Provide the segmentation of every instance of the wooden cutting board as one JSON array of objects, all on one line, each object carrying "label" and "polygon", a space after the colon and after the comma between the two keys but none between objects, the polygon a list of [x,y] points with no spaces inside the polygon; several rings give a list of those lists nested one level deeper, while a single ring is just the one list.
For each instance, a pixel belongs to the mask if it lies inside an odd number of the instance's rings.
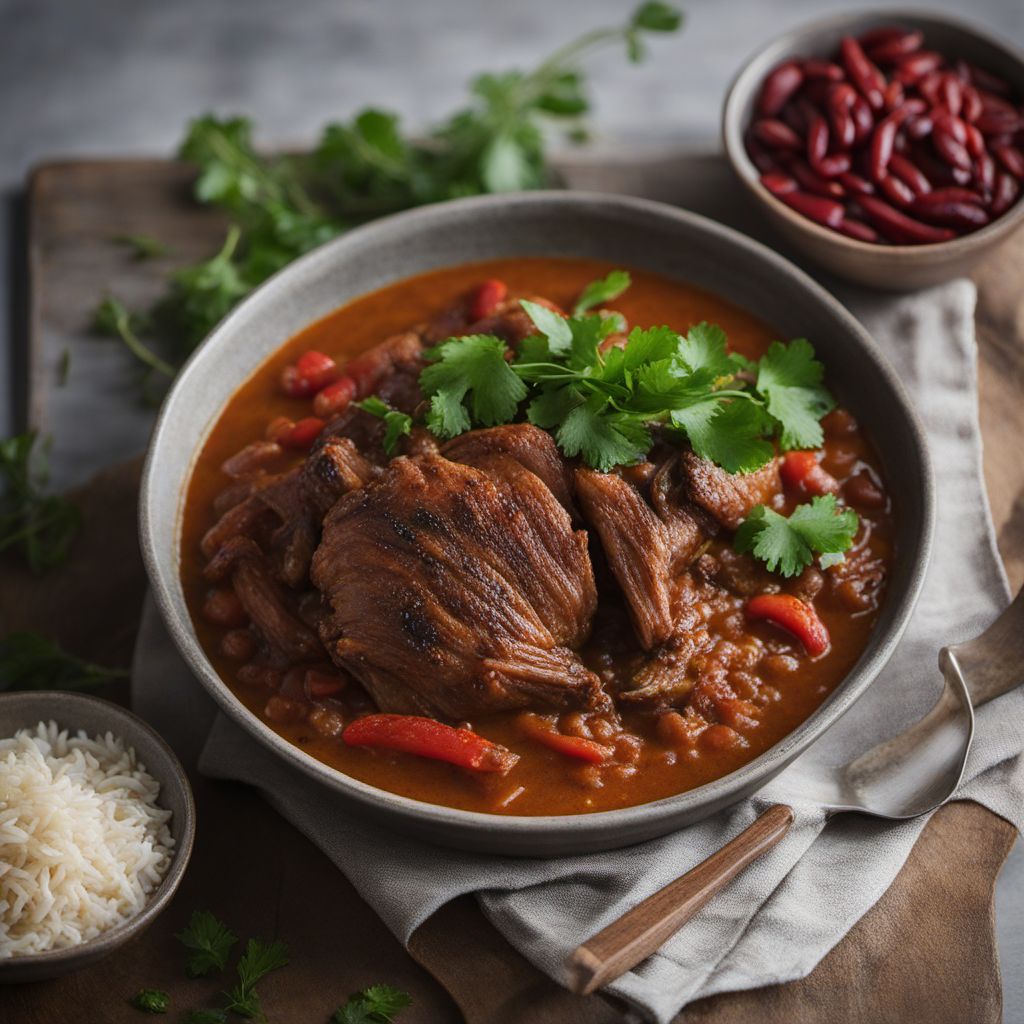
[{"label": "wooden cutting board", "polygon": [[[44,1024],[65,1020],[140,1021],[126,1001],[141,987],[164,988],[173,996],[172,1017],[209,1002],[225,982],[186,981],[175,934],[194,908],[211,908],[243,936],[280,934],[292,945],[292,965],[267,979],[261,989],[270,1021],[321,1022],[351,991],[382,981],[410,991],[415,1005],[400,1017],[402,1024],[467,1020],[471,1024],[609,1024],[626,1018],[603,997],[572,997],[533,968],[490,927],[471,898],[457,900],[420,927],[406,953],[333,865],[313,845],[245,787],[205,781],[193,773],[199,816],[198,842],[184,885],[168,911],[144,935],[105,961],[67,978],[0,990],[0,1019],[7,1024]],[[224,229],[216,216],[197,210],[187,199],[188,170],[159,160],[51,164],[36,170],[29,190],[29,414],[33,425],[71,439],[70,471],[96,456],[84,433],[109,429],[107,460],[144,448],[151,410],[129,406],[130,373],[109,371],[117,348],[86,336],[96,296],[111,287],[132,306],[156,294],[167,268],[211,252]],[[1016,835],[1007,823],[976,805],[956,804],[934,815],[892,888],[807,978],[791,984],[706,999],[685,1009],[678,1021],[738,1024],[757,1018],[762,1024],[917,1022],[994,1024],[1001,1019],[1001,992],[991,907],[994,881]],[[127,666],[146,582],[134,538],[138,460],[112,467],[77,491],[87,524],[69,570],[37,580],[10,563],[0,562],[0,629],[35,628],[55,633],[73,652]],[[1018,455],[1024,385],[1024,300],[1017,270],[1024,261],[1024,233],[978,269],[980,375],[986,480],[1002,553],[1014,588],[1024,580],[1024,462]],[[562,167],[569,185],[635,193],[685,203],[692,164],[679,156],[612,166],[582,162]],[[116,232],[146,232],[171,242],[173,255],[152,264],[134,262],[109,239]],[[58,387],[63,350],[71,351],[72,371],[66,387]]]}]

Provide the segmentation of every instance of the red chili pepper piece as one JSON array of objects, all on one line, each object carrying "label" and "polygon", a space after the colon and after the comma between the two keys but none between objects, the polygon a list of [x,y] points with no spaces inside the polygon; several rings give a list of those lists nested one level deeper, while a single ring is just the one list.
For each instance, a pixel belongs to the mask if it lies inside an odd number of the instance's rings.
[{"label": "red chili pepper piece", "polygon": [[763,594],[750,599],[746,606],[746,615],[753,620],[766,620],[792,634],[800,641],[809,655],[815,657],[829,650],[830,640],[828,631],[812,607],[794,596],[787,594]]},{"label": "red chili pepper piece", "polygon": [[298,421],[282,436],[276,440],[285,447],[296,449],[309,449],[325,426],[324,420],[316,417],[307,417]]},{"label": "red chili pepper piece", "polygon": [[835,494],[839,491],[839,482],[821,466],[818,460],[818,452],[801,450],[787,452],[781,461],[780,472],[783,482],[789,488],[813,495]]},{"label": "red chili pepper piece", "polygon": [[515,753],[468,730],[455,728],[425,717],[391,714],[373,714],[355,720],[346,727],[342,734],[343,741],[350,746],[365,746],[394,750],[449,763],[474,771],[504,773],[511,769],[519,759]]},{"label": "red chili pepper piece", "polygon": [[859,42],[853,36],[845,36],[840,42],[840,53],[844,64],[854,84],[874,110],[881,110],[884,102],[883,94],[885,86],[885,81],[879,70],[866,56]]},{"label": "red chili pepper piece", "polygon": [[471,301],[469,313],[471,321],[481,320],[493,314],[499,305],[507,297],[508,287],[505,282],[497,279],[489,279],[482,282],[478,287]]},{"label": "red chili pepper piece", "polygon": [[760,181],[767,189],[775,195],[780,196],[797,188],[797,181],[792,177],[780,171],[773,171],[761,176]]},{"label": "red chili pepper piece", "polygon": [[785,123],[776,119],[760,119],[754,123],[753,130],[755,137],[765,145],[774,149],[784,149],[799,150],[803,148],[803,143],[799,136]]},{"label": "red chili pepper piece", "polygon": [[763,117],[775,117],[792,96],[797,92],[804,80],[804,71],[796,61],[790,60],[776,67],[764,80],[758,102],[758,114]]},{"label": "red chili pepper piece", "polygon": [[355,380],[350,376],[346,374],[317,394],[313,403],[313,408],[316,415],[325,419],[338,415],[346,409],[356,395],[357,389]]},{"label": "red chili pepper piece", "polygon": [[316,670],[307,670],[304,675],[304,686],[305,692],[310,699],[317,700],[337,695],[346,689],[347,682],[344,677]]},{"label": "red chili pepper piece", "polygon": [[612,749],[591,739],[559,733],[546,725],[542,720],[531,714],[520,715],[517,721],[524,733],[531,739],[561,754],[595,764],[603,763],[611,758],[614,753]]},{"label": "red chili pepper piece", "polygon": [[874,196],[861,196],[858,201],[866,216],[880,232],[892,241],[900,244],[917,243],[924,244],[948,241],[956,237],[953,231],[923,223],[904,214],[889,204]]},{"label": "red chili pepper piece", "polygon": [[913,190],[916,195],[926,194],[932,191],[932,186],[924,173],[904,155],[895,152],[890,159],[889,170]]},{"label": "red chili pepper piece", "polygon": [[836,228],[842,220],[844,215],[843,206],[837,202],[823,197],[797,191],[781,194],[778,198],[802,215],[824,226]]}]

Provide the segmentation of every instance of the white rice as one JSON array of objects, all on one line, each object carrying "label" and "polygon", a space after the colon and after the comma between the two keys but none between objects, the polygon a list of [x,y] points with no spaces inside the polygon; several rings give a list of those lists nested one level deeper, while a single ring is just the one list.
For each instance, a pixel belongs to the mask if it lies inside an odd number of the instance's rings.
[{"label": "white rice", "polygon": [[135,751],[110,733],[91,738],[82,730],[74,737],[51,721],[0,740],[0,959],[77,945],[136,915],[145,905],[171,864],[174,841],[167,826],[172,813],[157,806],[160,785],[137,760]]}]

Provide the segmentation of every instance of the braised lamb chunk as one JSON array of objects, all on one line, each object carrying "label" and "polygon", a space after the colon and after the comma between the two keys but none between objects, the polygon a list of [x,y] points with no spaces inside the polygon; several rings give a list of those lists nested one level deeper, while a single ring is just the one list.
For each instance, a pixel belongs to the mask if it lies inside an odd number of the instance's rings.
[{"label": "braised lamb chunk", "polygon": [[541,479],[548,487],[559,502],[571,515],[575,514],[571,492],[572,482],[571,471],[566,460],[559,452],[550,434],[530,424],[519,423],[469,431],[446,443],[441,449],[441,453],[450,460],[479,467],[482,460],[498,455],[509,456]]},{"label": "braised lamb chunk", "polygon": [[384,711],[425,714],[456,719],[490,711],[530,706],[596,708],[609,704],[597,677],[584,666],[573,649],[584,642],[597,601],[585,532],[573,530],[567,514],[541,479],[510,459],[486,472],[436,456],[395,459],[378,479],[341,499],[328,514],[312,567],[312,578],[329,608],[320,635],[333,660],[358,678]]},{"label": "braised lamb chunk", "polygon": [[423,367],[423,342],[418,332],[406,331],[392,336],[353,359],[343,367],[343,372],[355,378],[359,398],[375,394],[396,408],[410,414],[422,399],[418,384],[419,375]]},{"label": "braised lamb chunk", "polygon": [[588,469],[578,469],[575,474],[576,490],[585,518],[596,531],[613,574],[626,597],[635,629],[644,649],[649,650],[668,639],[673,631],[677,614],[674,583],[676,575],[699,554],[701,548],[716,531],[715,525],[704,513],[680,499],[671,460],[652,476],[650,485],[651,503],[647,501],[638,489],[615,473],[601,473]]},{"label": "braised lamb chunk", "polygon": [[379,468],[361,455],[352,441],[346,438],[330,437],[307,458],[301,469],[300,484],[304,504],[320,522],[335,501],[343,494],[365,485],[380,472]]},{"label": "braised lamb chunk", "polygon": [[753,508],[759,504],[772,505],[775,498],[783,492],[778,459],[774,458],[762,468],[750,474],[732,474],[690,451],[680,454],[680,472],[685,479],[688,497],[692,502],[715,518],[721,525],[730,530],[736,530]]}]

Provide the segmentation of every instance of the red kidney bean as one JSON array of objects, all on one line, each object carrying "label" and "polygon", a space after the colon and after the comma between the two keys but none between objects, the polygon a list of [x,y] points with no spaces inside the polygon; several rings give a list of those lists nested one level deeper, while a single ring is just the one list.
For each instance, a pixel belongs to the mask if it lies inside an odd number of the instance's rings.
[{"label": "red kidney bean", "polygon": [[830,61],[811,58],[805,60],[802,65],[805,79],[819,78],[834,82],[841,82],[846,74],[840,66]]},{"label": "red kidney bean", "polygon": [[989,195],[992,193],[995,184],[996,172],[996,164],[994,159],[988,151],[984,151],[976,158],[975,169],[975,179],[984,192]]},{"label": "red kidney bean", "polygon": [[853,36],[844,36],[840,44],[840,53],[844,64],[854,84],[875,111],[883,108],[883,91],[885,87],[885,80],[878,68],[867,58],[859,42]]},{"label": "red kidney bean", "polygon": [[812,168],[816,168],[827,154],[829,146],[829,131],[827,123],[823,116],[817,115],[810,123],[807,136],[807,158]]},{"label": "red kidney bean", "polygon": [[833,200],[798,191],[793,191],[779,195],[780,199],[799,213],[817,223],[834,228],[843,220],[844,210],[841,204]]},{"label": "red kidney bean", "polygon": [[913,190],[916,196],[931,192],[932,186],[925,174],[910,160],[905,155],[894,153],[890,159],[889,170]]},{"label": "red kidney bean", "polygon": [[852,172],[848,171],[838,175],[836,180],[849,192],[859,195],[865,195],[874,194],[875,188],[871,182],[864,178]]},{"label": "red kidney bean", "polygon": [[883,93],[883,100],[884,110],[893,111],[899,107],[904,101],[904,90],[903,85],[899,82],[894,80],[887,85]]},{"label": "red kidney bean", "polygon": [[788,103],[779,114],[779,118],[793,130],[799,137],[806,137],[808,124],[806,115],[803,111],[802,105],[794,103]]},{"label": "red kidney bean", "polygon": [[953,117],[960,115],[963,104],[963,85],[959,78],[951,72],[947,72],[942,78],[939,93],[944,105]]},{"label": "red kidney bean", "polygon": [[893,77],[906,86],[915,84],[924,76],[938,69],[943,64],[943,58],[941,54],[931,51],[920,51],[899,60]]},{"label": "red kidney bean", "polygon": [[762,185],[775,195],[779,196],[787,192],[791,192],[797,188],[797,181],[792,177],[780,171],[774,171],[763,175],[759,179]]},{"label": "red kidney bean", "polygon": [[916,87],[920,93],[931,106],[936,107],[942,105],[943,99],[940,94],[943,77],[942,73],[938,71],[934,71],[927,74],[916,83]]},{"label": "red kidney bean", "polygon": [[878,233],[864,222],[850,216],[846,216],[835,229],[843,234],[860,241],[872,243],[879,241]]},{"label": "red kidney bean", "polygon": [[1006,212],[1017,200],[1020,190],[1020,185],[1012,175],[1001,171],[997,176],[991,204],[991,210],[993,217],[997,217]]},{"label": "red kidney bean", "polygon": [[965,147],[954,138],[951,134],[937,124],[932,134],[932,142],[939,156],[953,167],[971,172],[972,167],[971,159]]},{"label": "red kidney bean", "polygon": [[899,125],[899,121],[894,115],[889,115],[881,120],[876,126],[871,141],[869,164],[870,177],[877,182],[885,175],[887,166],[892,155],[894,142]]},{"label": "red kidney bean", "polygon": [[956,236],[952,230],[929,225],[914,219],[874,196],[862,196],[858,201],[866,216],[883,235],[898,243],[936,243],[950,240]]},{"label": "red kidney bean", "polygon": [[901,26],[893,25],[884,25],[866,30],[857,37],[862,47],[868,49],[902,36],[907,30]]},{"label": "red kidney bean", "polygon": [[874,118],[869,104],[862,96],[858,95],[855,100],[850,110],[854,122],[856,133],[853,145],[857,145],[869,136],[874,126]]},{"label": "red kidney bean", "polygon": [[769,172],[778,168],[778,164],[775,158],[754,138],[749,134],[746,140],[746,149],[752,161],[761,173]]},{"label": "red kidney bean", "polygon": [[852,159],[849,153],[834,153],[820,160],[816,168],[817,172],[824,177],[829,178],[837,177],[841,174],[848,172],[852,165]]},{"label": "red kidney bean", "polygon": [[803,143],[799,136],[786,124],[776,119],[760,119],[754,123],[753,130],[757,139],[770,148],[776,149],[803,150]]},{"label": "red kidney bean", "polygon": [[803,160],[798,157],[793,157],[787,164],[789,171],[804,190],[817,195],[834,198],[841,198],[845,196],[845,190],[839,182],[827,179],[817,173]]},{"label": "red kidney bean", "polygon": [[1013,111],[1005,111],[986,107],[974,122],[977,128],[984,134],[990,136],[1016,132],[1022,127],[1022,119]]},{"label": "red kidney bean", "polygon": [[918,115],[908,119],[905,125],[905,132],[908,138],[914,140],[923,138],[932,132],[934,124],[931,118],[926,115]]},{"label": "red kidney bean", "polygon": [[981,206],[970,203],[947,201],[949,202],[921,202],[928,196],[915,201],[910,208],[923,219],[957,228],[972,230],[989,223],[989,216]]},{"label": "red kidney bean", "polygon": [[918,197],[916,205],[923,207],[948,203],[958,203],[979,204],[983,201],[981,195],[975,191],[959,187],[946,187],[933,190],[929,194]]},{"label": "red kidney bean", "polygon": [[964,126],[965,138],[965,146],[973,158],[978,159],[985,151],[985,140],[981,133],[974,124],[969,123],[965,121],[959,121]]},{"label": "red kidney bean", "polygon": [[1003,96],[1008,96],[1012,94],[1012,90],[1006,80],[968,62],[967,66],[970,71],[972,84],[991,93]]},{"label": "red kidney bean", "polygon": [[908,206],[915,200],[915,192],[904,182],[899,178],[891,174],[885,173],[878,180],[878,185],[881,191],[893,202],[901,206]]},{"label": "red kidney bean", "polygon": [[923,33],[915,30],[907,30],[885,40],[875,43],[866,43],[862,36],[861,41],[868,56],[877,63],[892,63],[919,50],[923,42]]},{"label": "red kidney bean", "polygon": [[974,122],[982,112],[983,108],[981,98],[976,88],[972,85],[965,85],[963,89],[963,108],[960,115],[969,122]]},{"label": "red kidney bean", "polygon": [[966,123],[959,118],[948,113],[944,108],[940,107],[932,111],[932,116],[935,128],[943,131],[962,145],[966,145],[968,136]]},{"label": "red kidney bean", "polygon": [[796,61],[790,60],[776,67],[765,79],[758,102],[758,113],[763,117],[775,117],[792,96],[799,90],[804,80],[804,71]]},{"label": "red kidney bean", "polygon": [[993,154],[1006,170],[1019,179],[1024,178],[1024,152],[1012,145],[1001,144],[993,147]]}]

